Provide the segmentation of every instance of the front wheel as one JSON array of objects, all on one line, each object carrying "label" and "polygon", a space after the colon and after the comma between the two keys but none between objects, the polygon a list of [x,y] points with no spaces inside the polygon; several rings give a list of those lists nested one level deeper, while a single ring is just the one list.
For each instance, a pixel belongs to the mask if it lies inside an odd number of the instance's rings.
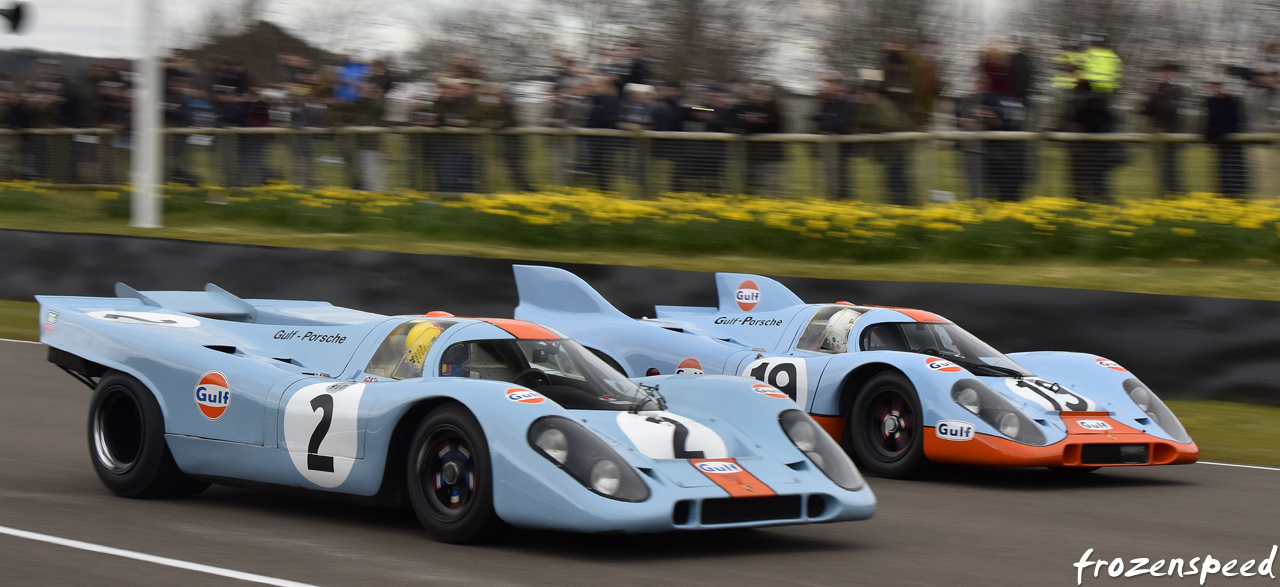
[{"label": "front wheel", "polygon": [[197,494],[208,487],[209,483],[192,479],[181,472],[168,449],[164,436],[165,430],[164,418],[158,403],[151,391],[135,378],[120,372],[113,372],[102,378],[96,388],[90,405],[88,436],[91,458],[96,472],[105,486],[116,495],[130,498],[173,497]]},{"label": "front wheel", "polygon": [[915,388],[906,377],[896,372],[886,372],[875,376],[866,383],[854,401],[845,431],[845,444],[862,468],[880,477],[893,478],[908,478],[920,475],[928,465],[923,446],[922,410]]},{"label": "front wheel", "polygon": [[487,442],[479,423],[469,411],[457,404],[450,404],[430,412],[419,425],[409,445],[407,468],[407,481],[409,498],[416,516],[429,533],[441,541],[458,544],[476,542],[486,538],[499,523],[493,506],[491,469]]}]

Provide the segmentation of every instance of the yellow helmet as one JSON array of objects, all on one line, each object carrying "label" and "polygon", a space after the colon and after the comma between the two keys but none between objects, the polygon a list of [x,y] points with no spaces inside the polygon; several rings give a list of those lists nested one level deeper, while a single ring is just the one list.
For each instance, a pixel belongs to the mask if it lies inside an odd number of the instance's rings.
[{"label": "yellow helmet", "polygon": [[424,321],[413,326],[407,335],[405,341],[406,360],[421,370],[424,365],[425,358],[432,345],[443,331],[436,323]]}]

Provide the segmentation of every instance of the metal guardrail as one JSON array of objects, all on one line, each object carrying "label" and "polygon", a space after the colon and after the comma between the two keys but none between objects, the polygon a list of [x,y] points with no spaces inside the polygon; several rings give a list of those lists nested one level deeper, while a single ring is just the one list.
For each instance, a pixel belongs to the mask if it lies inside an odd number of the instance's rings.
[{"label": "metal guardrail", "polygon": [[[605,190],[643,197],[666,192],[748,193],[767,196],[852,198],[910,204],[930,198],[983,197],[1017,199],[1037,195],[1056,195],[1103,201],[1119,197],[1153,197],[1190,191],[1207,191],[1251,197],[1280,197],[1280,134],[1241,134],[1210,143],[1200,135],[1184,134],[939,131],[849,135],[793,134],[740,135],[720,133],[638,131],[525,127],[500,130],[410,127],[262,128],[165,128],[166,172],[170,181],[241,188],[275,180],[307,186],[339,185],[376,191],[408,189],[436,192],[509,192],[568,186]],[[110,129],[49,128],[22,130],[0,129],[0,179],[34,179],[59,184],[113,185],[127,182],[130,136]]]}]

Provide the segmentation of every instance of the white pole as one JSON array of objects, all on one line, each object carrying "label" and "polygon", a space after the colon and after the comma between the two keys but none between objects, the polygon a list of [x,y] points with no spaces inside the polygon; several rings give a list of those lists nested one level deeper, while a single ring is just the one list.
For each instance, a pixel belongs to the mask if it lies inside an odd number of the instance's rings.
[{"label": "white pole", "polygon": [[162,226],[162,201],[157,192],[157,186],[160,182],[161,128],[159,122],[160,102],[163,91],[157,59],[160,48],[161,31],[160,0],[141,0],[141,16],[139,23],[143,54],[137,57],[133,107],[132,176],[133,192],[131,202],[131,226],[145,228],[158,228]]}]

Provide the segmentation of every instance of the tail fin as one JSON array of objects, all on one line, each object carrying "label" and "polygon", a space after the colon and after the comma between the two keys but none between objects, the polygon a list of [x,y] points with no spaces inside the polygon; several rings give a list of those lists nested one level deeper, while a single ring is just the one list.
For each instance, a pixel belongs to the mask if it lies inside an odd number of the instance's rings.
[{"label": "tail fin", "polygon": [[519,305],[516,310],[518,317],[537,318],[529,314],[546,313],[599,314],[612,317],[629,318],[614,307],[582,279],[572,273],[562,269],[542,266],[512,265],[519,297]]},{"label": "tail fin", "polygon": [[779,282],[769,278],[755,275],[730,273],[716,273],[720,313],[755,312],[770,312],[806,303]]}]

